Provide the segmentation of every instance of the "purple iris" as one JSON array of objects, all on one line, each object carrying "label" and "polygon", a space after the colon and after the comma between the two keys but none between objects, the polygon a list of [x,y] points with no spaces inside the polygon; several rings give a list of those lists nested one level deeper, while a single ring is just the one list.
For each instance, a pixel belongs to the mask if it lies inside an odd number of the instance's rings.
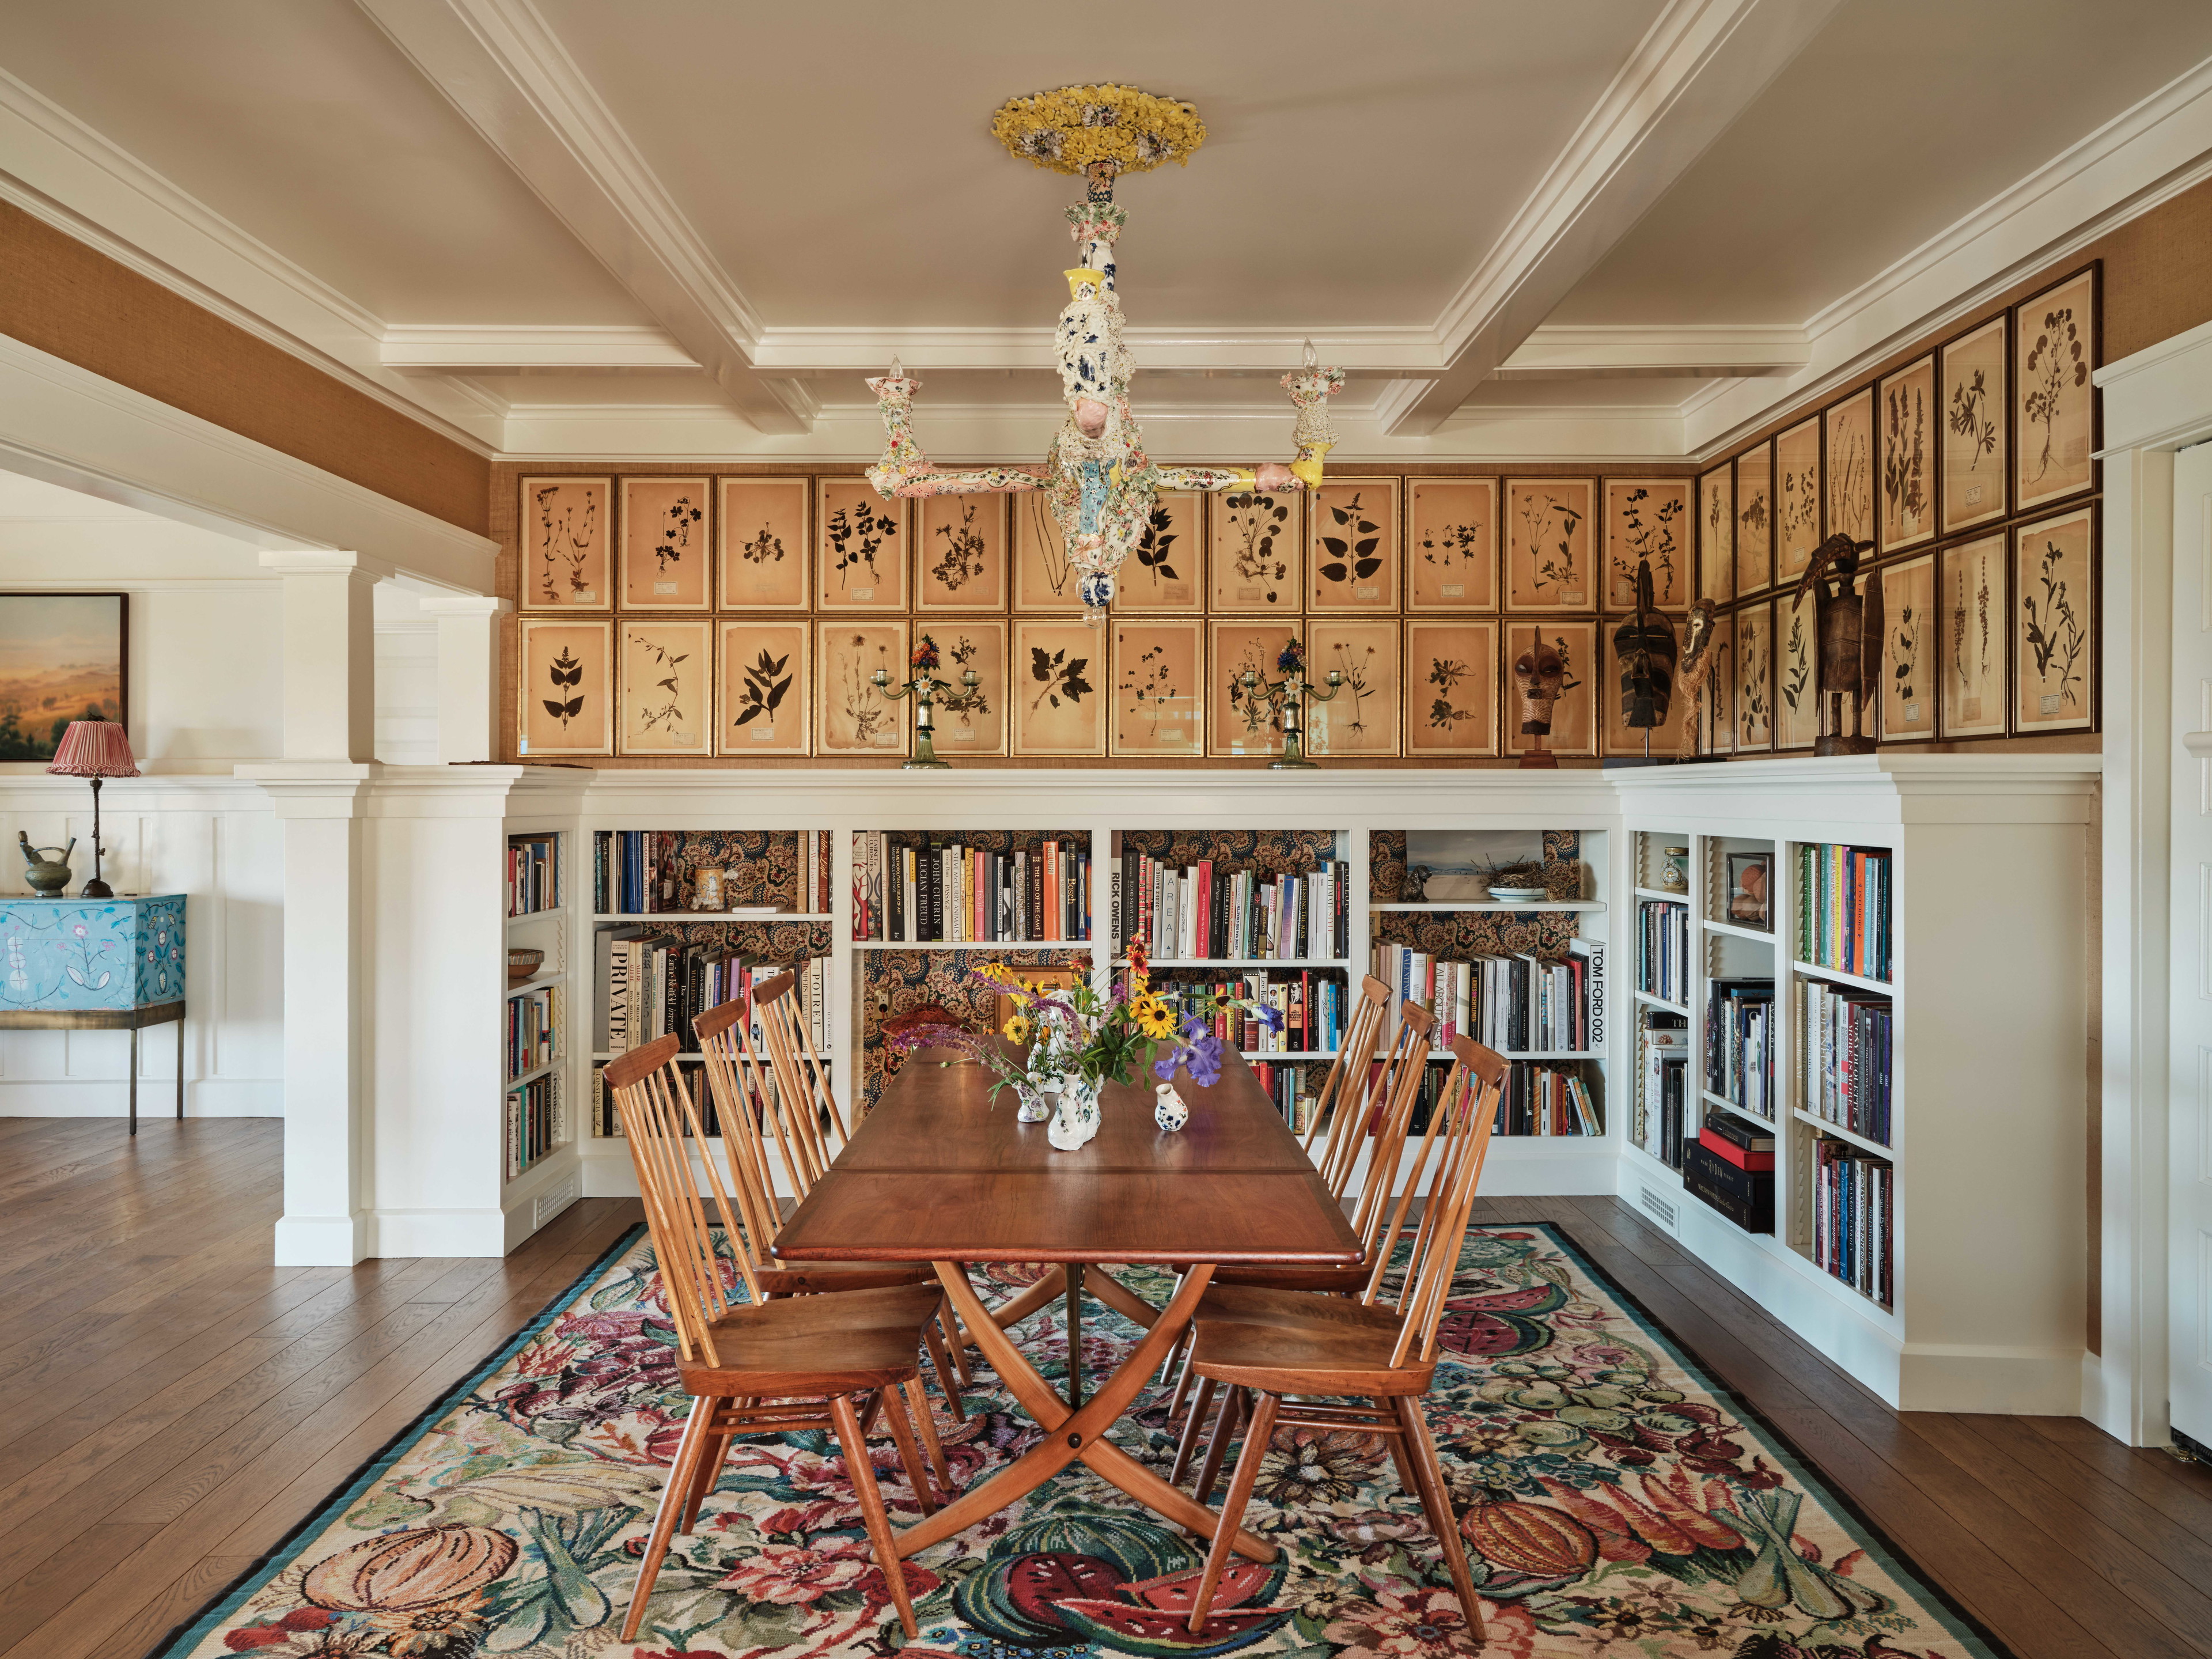
[{"label": "purple iris", "polygon": [[1178,1065],[1186,1069],[1194,1083],[1202,1087],[1209,1087],[1218,1082],[1225,1050],[1221,1040],[1213,1034],[1206,1019],[1193,1015],[1183,1021],[1181,1030],[1183,1041],[1179,1048],[1155,1063],[1154,1072],[1162,1080],[1171,1081]]},{"label": "purple iris", "polygon": [[1284,1017],[1280,1010],[1271,1005],[1255,1005],[1257,1016],[1261,1024],[1271,1032],[1280,1031],[1284,1024]]}]

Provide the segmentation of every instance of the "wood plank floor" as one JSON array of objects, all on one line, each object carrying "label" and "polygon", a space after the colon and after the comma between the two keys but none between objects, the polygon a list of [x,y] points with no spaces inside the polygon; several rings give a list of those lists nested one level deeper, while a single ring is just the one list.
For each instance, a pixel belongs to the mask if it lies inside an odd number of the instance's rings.
[{"label": "wood plank floor", "polygon": [[[634,1202],[583,1200],[507,1261],[386,1261],[349,1269],[275,1268],[266,1264],[277,1201],[281,1125],[263,1120],[149,1121],[134,1145],[112,1122],[0,1119],[0,1654],[28,1659],[133,1659],[278,1540],[356,1467],[501,1343],[639,1218]],[[1478,1220],[1556,1222],[1729,1386],[1742,1394],[1916,1563],[2026,1659],[2212,1659],[2212,1472],[2116,1443],[2081,1421],[1892,1413],[1613,1200],[1486,1200]]]}]

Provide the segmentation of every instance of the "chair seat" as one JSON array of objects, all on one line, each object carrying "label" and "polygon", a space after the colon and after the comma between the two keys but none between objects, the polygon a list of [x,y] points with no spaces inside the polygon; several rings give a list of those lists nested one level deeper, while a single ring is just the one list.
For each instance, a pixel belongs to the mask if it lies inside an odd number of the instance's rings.
[{"label": "chair seat", "polygon": [[721,1364],[690,1363],[680,1366],[684,1389],[695,1395],[784,1398],[846,1394],[903,1382],[918,1376],[922,1328],[937,1312],[942,1291],[931,1284],[849,1291],[833,1297],[798,1297],[733,1308],[708,1326]]},{"label": "chair seat", "polygon": [[1275,1286],[1210,1284],[1194,1315],[1200,1325],[1211,1321],[1297,1329],[1342,1329],[1389,1333],[1394,1340],[1401,1322],[1398,1312],[1334,1295]]},{"label": "chair seat", "polygon": [[753,1262],[755,1278],[763,1294],[772,1296],[849,1291],[936,1282],[933,1270],[926,1264],[891,1262],[833,1261],[812,1262]]},{"label": "chair seat", "polygon": [[1354,1293],[1364,1289],[1370,1270],[1364,1264],[1350,1267],[1288,1266],[1275,1267],[1259,1266],[1226,1267],[1217,1270],[1208,1287],[1243,1286],[1276,1288],[1311,1292]]},{"label": "chair seat", "polygon": [[1399,1336],[1399,1322],[1394,1316],[1385,1329],[1347,1324],[1304,1327],[1206,1321],[1202,1310],[1193,1344],[1192,1369],[1200,1378],[1282,1395],[1382,1397],[1425,1394],[1434,1373],[1434,1363],[1392,1366],[1390,1360]]}]

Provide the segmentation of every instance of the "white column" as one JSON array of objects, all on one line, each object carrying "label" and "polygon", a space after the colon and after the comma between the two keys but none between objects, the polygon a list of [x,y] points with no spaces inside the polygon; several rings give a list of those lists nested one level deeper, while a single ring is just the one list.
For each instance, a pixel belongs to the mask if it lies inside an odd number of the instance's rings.
[{"label": "white column", "polygon": [[374,757],[374,587],[378,580],[392,575],[391,568],[348,551],[285,550],[262,551],[259,562],[283,577],[283,759],[288,762],[371,762]]},{"label": "white column", "polygon": [[482,596],[443,595],[420,599],[420,609],[438,620],[438,751],[440,762],[449,764],[485,762],[496,758],[499,698],[499,617],[513,607],[504,599]]}]

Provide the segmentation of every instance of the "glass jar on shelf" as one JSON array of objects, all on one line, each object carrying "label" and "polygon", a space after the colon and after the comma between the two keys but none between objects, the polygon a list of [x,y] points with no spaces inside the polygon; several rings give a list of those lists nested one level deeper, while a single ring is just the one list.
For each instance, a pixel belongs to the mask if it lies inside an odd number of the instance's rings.
[{"label": "glass jar on shelf", "polygon": [[1662,848],[1662,860],[1657,876],[1657,886],[1661,890],[1674,894],[1687,895],[1689,886],[1687,872],[1689,849],[1686,846],[1665,846]]}]

